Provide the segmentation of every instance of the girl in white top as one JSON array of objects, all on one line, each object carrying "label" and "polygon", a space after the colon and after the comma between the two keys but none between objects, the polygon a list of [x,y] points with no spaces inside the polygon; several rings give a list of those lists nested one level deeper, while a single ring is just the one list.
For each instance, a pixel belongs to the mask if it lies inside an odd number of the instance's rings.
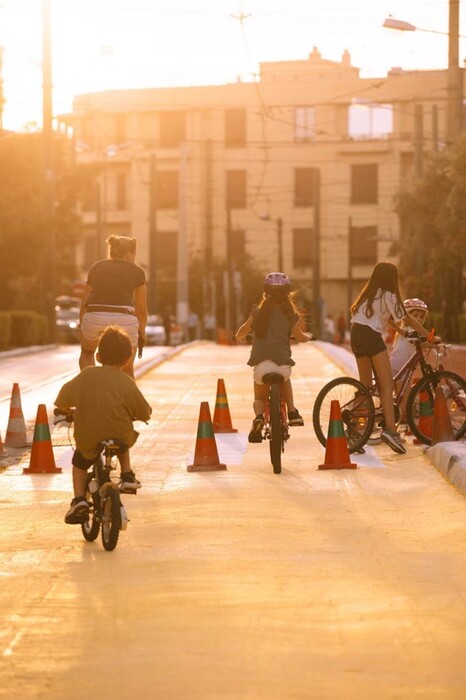
[{"label": "girl in white top", "polygon": [[415,330],[421,335],[426,337],[430,334],[417,320],[407,314],[400,295],[398,277],[398,268],[393,263],[381,262],[376,264],[368,281],[351,307],[351,346],[356,359],[360,381],[366,386],[371,387],[373,370],[377,375],[380,391],[380,397],[385,419],[385,427],[381,437],[394,451],[401,454],[407,452],[397,431],[393,402],[393,381],[390,361],[383,335],[384,330],[389,324],[402,322]]}]

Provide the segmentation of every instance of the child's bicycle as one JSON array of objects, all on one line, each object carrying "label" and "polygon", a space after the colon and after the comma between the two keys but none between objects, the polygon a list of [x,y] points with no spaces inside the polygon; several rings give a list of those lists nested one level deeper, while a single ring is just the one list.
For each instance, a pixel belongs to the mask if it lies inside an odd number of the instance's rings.
[{"label": "child's bicycle", "polygon": [[[112,551],[117,546],[120,530],[127,529],[128,519],[126,510],[120,499],[120,484],[111,480],[111,471],[115,469],[113,458],[119,453],[126,450],[127,446],[123,442],[110,438],[99,443],[98,447],[99,453],[87,475],[85,497],[89,505],[89,513],[80,522],[83,535],[87,541],[94,541],[101,531],[102,545],[108,551]],[[61,419],[70,426],[73,419],[72,413]],[[60,416],[60,411],[55,408],[55,415]]]},{"label": "child's bicycle", "polygon": [[263,376],[262,381],[269,386],[268,397],[264,411],[264,418],[263,439],[269,440],[270,456],[274,474],[281,474],[281,456],[284,451],[286,441],[289,439],[289,429],[286,405],[281,392],[280,386],[284,379],[282,375],[277,373],[268,373]]},{"label": "child's bicycle", "polygon": [[[435,356],[434,368],[425,358],[422,348],[425,338],[412,331],[409,335],[416,351],[400,370],[394,378],[396,389],[394,396],[395,419],[398,423],[400,416],[400,405],[405,393],[409,391],[406,409],[407,422],[413,434],[423,443],[432,444],[432,420],[436,388],[440,386],[444,393],[456,441],[466,433],[466,381],[460,376],[443,368],[440,361],[446,354],[448,346],[441,344],[431,346]],[[367,442],[375,441],[383,430],[384,418],[379,396],[379,389],[376,379],[371,388],[365,387],[362,383],[352,377],[340,377],[325,385],[316,398],[313,411],[313,425],[318,440],[325,448],[327,439],[325,432],[329,426],[331,400],[338,400],[341,411],[344,430],[350,452],[359,452]],[[410,389],[413,375],[418,366],[424,376]]]}]

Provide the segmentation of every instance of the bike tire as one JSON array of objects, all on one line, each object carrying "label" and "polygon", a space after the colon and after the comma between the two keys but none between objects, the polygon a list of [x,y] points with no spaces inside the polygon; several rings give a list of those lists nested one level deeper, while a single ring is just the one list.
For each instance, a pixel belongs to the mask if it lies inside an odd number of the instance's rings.
[{"label": "bike tire", "polygon": [[101,508],[102,512],[102,524],[101,528],[102,544],[107,551],[112,551],[116,546],[118,541],[121,524],[120,498],[118,490],[115,487],[109,486],[103,499]]},{"label": "bike tire", "polygon": [[85,497],[89,505],[89,517],[85,522],[81,524],[82,533],[85,539],[90,542],[95,541],[99,534],[100,528],[100,523],[97,516],[97,511],[93,497],[89,487],[90,482],[93,478],[93,474],[88,474],[86,484]]},{"label": "bike tire", "polygon": [[273,467],[274,474],[280,474],[281,472],[282,436],[280,413],[280,392],[278,384],[271,384],[270,389],[270,439],[269,443],[270,451],[270,456]]},{"label": "bike tire", "polygon": [[[432,427],[435,396],[435,389],[439,386],[443,389],[450,419],[455,437],[458,441],[466,432],[466,382],[460,375],[446,370],[436,371],[432,376],[427,376],[420,379],[411,390],[409,394],[406,408],[408,424],[412,432],[418,440],[428,445],[432,445]],[[421,391],[424,395],[421,398]]]},{"label": "bike tire", "polygon": [[[362,448],[370,438],[374,428],[375,416],[374,402],[368,389],[359,381],[350,377],[339,377],[326,384],[318,394],[314,404],[313,413],[313,426],[317,438],[324,448],[327,444],[327,436],[330,420],[331,402],[337,399],[341,411],[344,430],[348,445],[348,449],[350,453],[356,452]],[[357,404],[353,403],[357,397]]]}]

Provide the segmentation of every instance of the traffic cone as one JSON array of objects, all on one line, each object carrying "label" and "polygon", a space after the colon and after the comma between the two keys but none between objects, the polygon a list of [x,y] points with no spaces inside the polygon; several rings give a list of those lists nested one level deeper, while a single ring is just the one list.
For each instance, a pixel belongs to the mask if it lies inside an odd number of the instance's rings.
[{"label": "traffic cone", "polygon": [[5,456],[9,453],[4,449],[4,445],[1,438],[1,434],[0,436],[0,456]]},{"label": "traffic cone", "polygon": [[213,428],[215,433],[235,433],[239,431],[233,428],[230,414],[224,381],[223,379],[218,379],[217,386],[217,393],[213,419]]},{"label": "traffic cone", "polygon": [[201,402],[195,451],[194,460],[193,464],[187,467],[187,472],[202,471],[209,471],[222,470],[226,469],[226,465],[219,462],[218,454],[208,402]]},{"label": "traffic cone", "polygon": [[339,402],[336,400],[331,400],[330,417],[324,464],[318,466],[318,470],[331,469],[353,469],[357,468],[357,464],[350,461],[349,451],[345,435]]},{"label": "traffic cone", "polygon": [[435,390],[434,413],[433,417],[432,438],[431,444],[434,445],[440,442],[444,442],[455,441],[455,436],[452,425],[444,393],[442,387],[438,386]]},{"label": "traffic cone", "polygon": [[31,452],[29,468],[24,468],[22,472],[26,474],[43,473],[61,473],[62,469],[56,467],[53,452],[49,427],[47,412],[45,404],[40,404],[38,408],[34,432],[33,442]]},{"label": "traffic cone", "polygon": [[[419,430],[427,437],[432,437],[433,406],[430,397],[429,391],[425,390],[419,392]],[[423,444],[425,443],[417,438],[413,438],[413,444]]]},{"label": "traffic cone", "polygon": [[5,445],[16,447],[22,447],[28,445],[25,422],[22,410],[20,392],[18,383],[14,383],[13,385],[11,397],[9,420],[5,440]]}]

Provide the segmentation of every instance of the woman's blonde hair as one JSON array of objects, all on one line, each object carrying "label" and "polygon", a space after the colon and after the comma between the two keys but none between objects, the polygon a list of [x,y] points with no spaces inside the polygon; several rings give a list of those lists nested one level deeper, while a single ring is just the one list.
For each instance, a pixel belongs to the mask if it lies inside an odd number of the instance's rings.
[{"label": "woman's blonde hair", "polygon": [[136,239],[126,236],[111,235],[106,241],[109,246],[109,256],[113,259],[122,259],[126,257],[127,253],[135,254],[136,248]]}]

